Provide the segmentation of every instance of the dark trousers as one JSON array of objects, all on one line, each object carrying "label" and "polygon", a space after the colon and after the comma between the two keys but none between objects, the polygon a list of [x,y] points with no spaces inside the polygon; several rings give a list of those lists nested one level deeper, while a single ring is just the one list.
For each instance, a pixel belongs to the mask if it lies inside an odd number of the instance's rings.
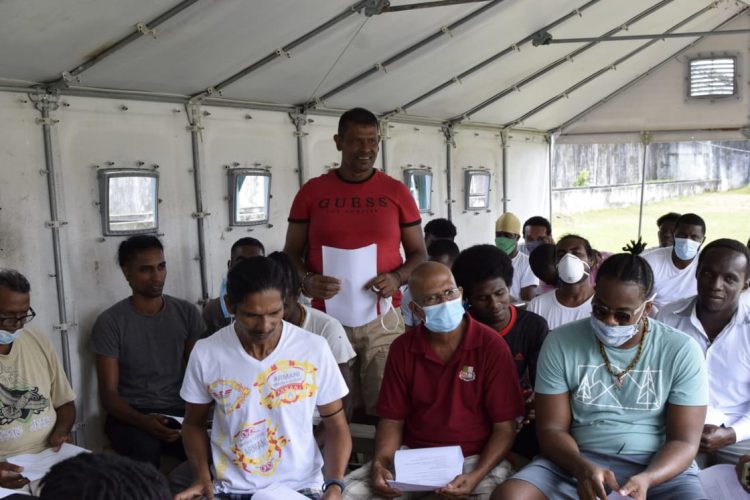
[{"label": "dark trousers", "polygon": [[[182,460],[187,460],[181,439],[171,443],[162,442],[158,438],[143,430],[108,415],[105,422],[105,431],[115,451],[119,454],[141,461],[150,463],[159,469],[162,454],[172,456]],[[143,413],[162,413],[172,415],[182,415],[184,411],[165,410],[147,411],[139,409]]]}]

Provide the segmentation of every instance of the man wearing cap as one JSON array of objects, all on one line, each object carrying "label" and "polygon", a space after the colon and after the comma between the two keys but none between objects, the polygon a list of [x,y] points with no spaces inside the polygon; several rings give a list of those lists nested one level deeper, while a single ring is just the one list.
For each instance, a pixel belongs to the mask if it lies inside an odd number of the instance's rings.
[{"label": "man wearing cap", "polygon": [[495,229],[495,245],[511,258],[514,271],[514,277],[510,292],[512,298],[528,301],[535,297],[539,281],[531,269],[528,256],[518,250],[518,244],[521,234],[521,223],[517,216],[510,212],[506,212],[497,219]]}]

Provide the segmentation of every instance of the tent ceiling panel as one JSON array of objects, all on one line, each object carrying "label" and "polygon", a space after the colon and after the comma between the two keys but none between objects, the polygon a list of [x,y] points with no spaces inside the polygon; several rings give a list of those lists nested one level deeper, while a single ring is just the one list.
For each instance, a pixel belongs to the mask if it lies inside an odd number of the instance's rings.
[{"label": "tent ceiling panel", "polygon": [[[379,112],[387,112],[482,61],[581,5],[581,0],[546,1],[548,8],[536,10],[528,8],[528,3],[522,0],[506,0],[480,18],[476,19],[454,31],[452,36],[443,37],[390,67],[387,72],[380,72],[326,101],[328,107],[345,108],[355,105],[369,105]],[[447,118],[444,110],[431,107],[432,116]],[[382,36],[389,36],[386,31]]]},{"label": "tent ceiling panel", "polygon": [[[738,53],[739,83],[739,98],[728,98],[717,100],[695,100],[685,106],[686,99],[685,64],[690,57],[736,50],[738,35],[730,36],[713,36],[705,38],[679,56],[672,58],[662,66],[660,70],[646,76],[635,84],[566,128],[562,133],[597,133],[603,130],[613,131],[675,129],[674,123],[679,123],[683,129],[719,128],[743,126],[750,121],[748,114],[748,104],[750,100],[750,87],[747,82],[750,59],[745,51]],[[720,29],[750,29],[750,17],[743,15]],[[569,114],[571,110],[554,110],[556,117],[549,117],[541,112],[538,118],[551,121],[559,120],[561,116]]]},{"label": "tent ceiling panel", "polygon": [[173,6],[177,0],[152,0],[147,2],[135,0],[121,0],[114,2],[106,2],[98,0],[3,0],[0,5],[0,77],[37,82],[55,79],[62,73],[78,65],[86,58],[102,50],[134,30],[137,23],[147,22]]},{"label": "tent ceiling panel", "polygon": [[[574,85],[617,61],[648,42],[649,41],[608,42],[600,44],[569,64],[561,67],[554,73],[539,79],[509,102],[500,101],[475,114],[472,119],[504,124],[515,121],[548,100],[572,89]],[[657,64],[670,55],[693,42],[695,38],[674,38],[658,41],[600,76],[579,88],[568,93],[568,97],[559,100],[547,109],[547,120],[540,118],[542,111],[524,120],[524,126],[531,127],[541,126],[543,130],[553,128],[562,121],[573,116],[582,110]],[[662,28],[656,28],[649,22],[650,27],[634,27],[629,30],[631,34],[658,32],[664,32],[704,7],[706,3],[699,0],[685,0],[668,5],[665,9]],[[676,31],[692,31],[711,30],[734,14],[732,10],[710,9]],[[552,107],[558,109],[556,114],[551,112]],[[677,7],[680,12],[672,12]]]},{"label": "tent ceiling panel", "polygon": [[[98,64],[83,75],[82,81],[85,85],[193,94],[206,89],[280,48],[335,16],[353,4],[356,0],[328,0],[324,2],[311,2],[303,0],[278,0],[260,3],[243,0],[202,1],[188,11],[167,22],[157,33],[157,38],[144,37],[124,49],[115,56]],[[286,64],[287,57],[280,57],[267,67]],[[336,32],[340,24],[319,35],[324,38]],[[347,21],[362,15],[353,14]],[[245,96],[259,101],[257,96]]]},{"label": "tent ceiling panel", "polygon": [[[449,116],[458,116],[504,89],[509,88],[557,60],[586,44],[556,44],[538,47],[527,44],[521,50],[505,57],[479,72],[463,80],[461,85],[454,86],[414,107],[411,112],[415,114],[427,114],[445,112]],[[654,1],[612,2],[605,0],[589,8],[579,17],[574,17],[551,32],[555,38],[565,38],[584,34],[597,36],[618,27],[624,22],[654,5]],[[575,58],[572,63],[565,63],[559,68],[550,73],[554,79],[561,69],[576,66],[584,55]],[[552,18],[556,18],[570,11],[573,7],[568,4],[564,10],[549,9]],[[504,104],[520,97],[520,93],[513,93],[500,101]],[[517,41],[519,37],[502,37],[505,46]],[[528,32],[531,33],[547,24],[540,19],[537,25]],[[637,23],[631,29],[639,28]],[[581,6],[579,1],[575,7]]]},{"label": "tent ceiling panel", "polygon": [[313,96],[313,92],[318,89],[317,95],[321,95],[332,88],[383,61],[407,47],[440,30],[442,26],[448,25],[478,8],[475,4],[436,8],[428,15],[422,10],[405,11],[369,17],[360,14],[352,16],[322,36],[314,38],[292,52],[292,57],[238,81],[224,91],[224,95],[232,97],[243,97],[252,96],[255,100],[288,104],[306,102]]}]

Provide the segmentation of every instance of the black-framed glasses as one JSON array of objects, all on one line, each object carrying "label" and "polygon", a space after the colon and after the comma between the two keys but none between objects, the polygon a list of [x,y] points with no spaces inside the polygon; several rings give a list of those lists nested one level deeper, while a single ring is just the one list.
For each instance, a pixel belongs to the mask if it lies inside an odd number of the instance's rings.
[{"label": "black-framed glasses", "polygon": [[460,289],[456,287],[444,290],[441,292],[424,297],[421,301],[423,306],[430,306],[438,304],[444,302],[453,300],[457,298],[460,294]]},{"label": "black-framed glasses", "polygon": [[620,324],[628,324],[632,323],[633,319],[644,306],[647,303],[645,302],[635,310],[631,312],[619,310],[613,310],[600,304],[592,303],[591,307],[592,307],[591,311],[592,315],[598,319],[602,320],[611,315],[612,315],[616,322]]},{"label": "black-framed glasses", "polygon": [[4,328],[13,328],[20,324],[22,326],[29,322],[33,320],[36,314],[33,308],[29,308],[29,313],[24,316],[0,316],[0,326]]}]

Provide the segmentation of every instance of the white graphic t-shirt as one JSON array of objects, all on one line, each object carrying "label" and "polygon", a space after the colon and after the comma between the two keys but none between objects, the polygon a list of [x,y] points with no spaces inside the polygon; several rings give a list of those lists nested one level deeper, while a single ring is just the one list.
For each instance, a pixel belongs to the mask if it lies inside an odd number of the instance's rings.
[{"label": "white graphic t-shirt", "polygon": [[233,324],[223,328],[208,338],[198,341],[191,354],[180,395],[185,401],[195,404],[216,403],[211,434],[211,446],[215,472],[215,490],[224,493],[253,493],[261,488],[280,483],[292,489],[319,488],[323,480],[321,469],[323,460],[312,433],[312,416],[317,406],[328,404],[346,395],[348,390],[325,339],[283,321],[281,337],[277,346],[269,356],[260,361],[247,354],[235,333]]},{"label": "white graphic t-shirt", "polygon": [[[666,403],[688,406],[705,406],[709,400],[706,367],[699,345],[685,334],[655,320],[649,320],[649,328],[644,341],[641,356],[619,385],[608,371],[589,319],[583,319],[560,327],[547,336],[539,356],[535,389],[538,394],[554,394],[569,393],[571,408],[570,432],[581,450],[609,454],[651,454],[659,450],[666,438]],[[604,347],[613,372],[621,373],[637,355],[638,345],[625,349]]]}]

